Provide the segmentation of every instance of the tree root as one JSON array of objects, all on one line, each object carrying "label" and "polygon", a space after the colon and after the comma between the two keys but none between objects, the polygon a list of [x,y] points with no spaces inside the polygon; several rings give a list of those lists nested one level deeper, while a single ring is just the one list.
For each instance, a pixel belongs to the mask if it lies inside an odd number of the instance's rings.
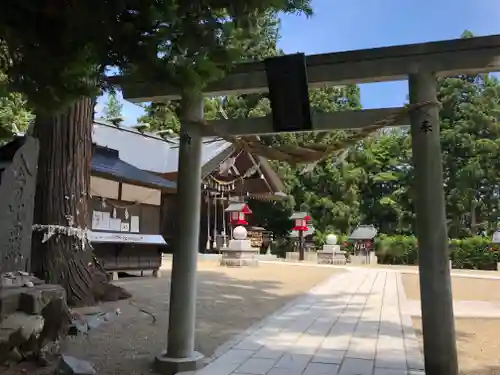
[{"label": "tree root", "polygon": [[116,285],[110,283],[107,273],[100,263],[97,258],[93,254],[93,271],[92,275],[93,283],[93,292],[96,302],[100,301],[107,302],[112,302],[120,300],[124,300],[133,296],[123,288]]}]

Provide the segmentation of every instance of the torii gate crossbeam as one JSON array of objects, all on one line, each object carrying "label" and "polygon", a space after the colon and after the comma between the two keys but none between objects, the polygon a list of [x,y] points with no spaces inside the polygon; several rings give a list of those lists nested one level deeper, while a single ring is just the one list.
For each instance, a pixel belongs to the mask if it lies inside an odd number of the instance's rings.
[{"label": "torii gate crossbeam", "polygon": [[[396,46],[307,56],[308,78],[310,88],[326,85],[341,85],[406,80],[409,73],[414,73],[423,68],[434,73],[438,76],[449,76],[457,74],[471,74],[500,71],[500,35]],[[264,62],[250,62],[237,65],[231,73],[221,80],[208,85],[204,93],[205,96],[212,96],[268,92]],[[141,82],[129,81],[123,77],[110,77],[111,82],[118,83],[122,87],[124,99],[134,102],[158,102],[179,99],[180,91],[167,82]]]},{"label": "torii gate crossbeam", "polygon": [[[308,80],[311,88],[327,84],[352,84],[409,79],[410,103],[418,107],[409,113],[415,174],[417,233],[419,244],[419,260],[425,367],[427,375],[458,375],[458,371],[447,235],[440,140],[436,76],[483,73],[500,70],[500,35],[463,39],[318,55],[307,57]],[[194,351],[197,253],[201,189],[200,178],[200,158],[202,139],[205,134],[195,123],[202,121],[203,99],[201,95],[195,98],[183,98],[186,110],[182,117],[179,157],[178,200],[183,205],[178,214],[178,233],[172,271],[170,315],[167,353],[156,357],[157,370],[167,374],[196,369],[201,365],[202,356]],[[267,82],[263,62],[240,64],[223,79],[208,86],[204,95],[208,96],[263,92],[267,91]],[[110,80],[121,86],[125,99],[135,102],[172,100],[179,99],[179,90],[165,82],[132,82],[123,77],[115,77]],[[394,109],[373,110],[317,115],[313,119],[314,130],[361,128],[369,125],[370,120]],[[271,128],[269,119],[236,120],[232,129],[231,120],[211,124],[231,134],[268,134]]]}]

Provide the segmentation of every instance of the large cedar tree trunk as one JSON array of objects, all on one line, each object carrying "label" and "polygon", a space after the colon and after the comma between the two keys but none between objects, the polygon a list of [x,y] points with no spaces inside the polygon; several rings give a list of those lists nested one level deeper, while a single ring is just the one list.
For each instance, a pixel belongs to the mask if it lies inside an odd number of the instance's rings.
[{"label": "large cedar tree trunk", "polygon": [[64,112],[54,115],[37,114],[35,122],[34,136],[38,138],[40,145],[35,202],[34,224],[57,226],[52,236],[43,242],[49,231],[45,229],[33,231],[32,254],[32,272],[49,283],[62,285],[66,291],[69,304],[75,306],[91,306],[98,300],[114,300],[131,297],[125,290],[109,284],[106,274],[95,258],[90,244],[74,235],[68,235],[63,228],[87,229],[88,206],[92,144],[92,132],[94,101],[90,98],[82,98],[73,104]]}]

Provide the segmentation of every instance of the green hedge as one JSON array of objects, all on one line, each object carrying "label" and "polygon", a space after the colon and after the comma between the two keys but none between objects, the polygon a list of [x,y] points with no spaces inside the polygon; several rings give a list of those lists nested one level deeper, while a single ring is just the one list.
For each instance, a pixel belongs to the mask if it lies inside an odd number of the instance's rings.
[{"label": "green hedge", "polygon": [[[463,269],[497,270],[497,262],[500,262],[500,245],[496,244],[491,244],[490,238],[478,236],[461,239],[450,239],[449,244],[450,257],[454,268]],[[418,264],[418,246],[416,237],[399,235],[393,236],[382,234],[376,237],[374,245],[379,264],[408,265],[414,265]],[[293,251],[293,241],[288,239],[283,239],[274,243],[272,247],[272,252],[280,257],[285,257],[285,252],[289,251]],[[354,249],[354,243],[347,240],[346,235],[340,235],[338,241],[344,251],[352,253]],[[317,248],[321,248],[324,241],[324,236],[317,236],[315,240]]]},{"label": "green hedge", "polygon": [[[462,239],[450,239],[449,244],[450,257],[454,268],[463,269],[470,269],[493,270],[497,270],[497,262],[500,262],[500,246],[496,244],[491,244],[490,238],[476,236]],[[375,250],[378,257],[378,263],[385,264],[413,265],[418,264],[418,247],[416,238],[413,236],[388,236],[382,234],[375,239]],[[346,248],[348,251],[352,251],[352,244],[348,244]]]}]

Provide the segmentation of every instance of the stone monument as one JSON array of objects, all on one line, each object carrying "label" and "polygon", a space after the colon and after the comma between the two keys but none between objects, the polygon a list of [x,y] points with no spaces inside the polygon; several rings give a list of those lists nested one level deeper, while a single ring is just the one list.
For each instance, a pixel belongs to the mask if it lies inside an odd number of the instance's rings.
[{"label": "stone monument", "polygon": [[0,221],[3,234],[0,238],[0,276],[6,272],[19,271],[26,271],[29,266],[29,259],[31,248],[32,227],[38,155],[38,141],[31,137],[25,137],[24,143],[15,154],[11,163],[3,172],[0,188]]},{"label": "stone monument", "polygon": [[226,248],[221,249],[222,257],[219,265],[239,267],[245,266],[257,266],[258,262],[257,255],[258,257],[260,248],[252,248],[250,239],[247,239],[247,230],[242,226],[236,226],[233,231],[233,237]]},{"label": "stone monument", "polygon": [[15,154],[11,163],[3,172],[0,187],[0,220],[2,232],[0,239],[0,366],[12,364],[31,357],[43,362],[45,355],[53,343],[62,338],[70,323],[70,317],[66,302],[66,293],[60,285],[49,285],[29,274],[33,217],[38,155],[38,141],[30,136],[14,140],[23,144]]},{"label": "stone monument", "polygon": [[317,252],[318,256],[317,255],[317,260],[318,264],[325,264],[346,265],[346,260],[345,251],[341,251],[340,247],[337,243],[337,236],[333,234],[328,234],[326,237],[325,243],[322,250]]}]

